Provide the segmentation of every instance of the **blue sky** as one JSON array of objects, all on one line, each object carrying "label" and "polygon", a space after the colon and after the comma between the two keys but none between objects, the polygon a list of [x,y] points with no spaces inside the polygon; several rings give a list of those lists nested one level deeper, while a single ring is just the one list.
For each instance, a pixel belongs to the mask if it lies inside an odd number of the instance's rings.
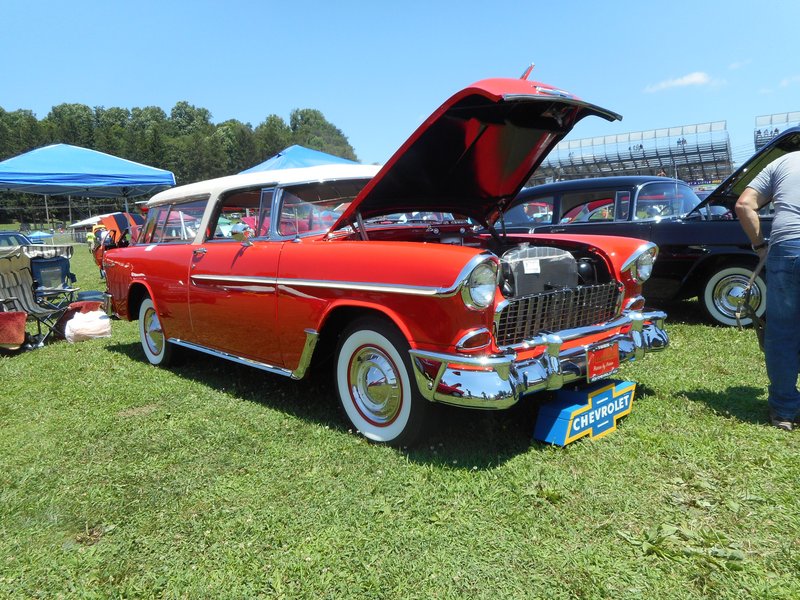
[{"label": "blue sky", "polygon": [[461,88],[487,77],[518,77],[531,61],[537,64],[530,79],[547,82],[624,115],[618,124],[590,118],[579,123],[568,139],[574,139],[725,120],[737,161],[752,154],[755,116],[800,111],[799,1],[761,1],[588,2],[420,1],[391,2],[323,1],[190,1],[1,0],[0,5],[2,72],[0,106],[8,111],[27,108],[43,119],[53,105],[69,102],[108,107],[160,106],[167,112],[180,100],[211,110],[214,123],[233,118],[256,125],[273,113],[287,120],[293,108],[317,108],[346,134],[362,162],[384,162],[434,108]]}]

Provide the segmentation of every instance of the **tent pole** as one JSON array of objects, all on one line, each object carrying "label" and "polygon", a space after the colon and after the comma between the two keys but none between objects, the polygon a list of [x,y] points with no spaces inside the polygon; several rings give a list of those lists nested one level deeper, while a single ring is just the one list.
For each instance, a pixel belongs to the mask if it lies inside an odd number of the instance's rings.
[{"label": "tent pole", "polygon": [[44,196],[45,203],[46,217],[46,225],[45,227],[49,229],[50,218],[49,217],[48,199],[48,195],[46,193]]},{"label": "tent pole", "polygon": [[71,224],[72,220],[71,199],[71,195],[68,195],[68,207],[69,221]]}]

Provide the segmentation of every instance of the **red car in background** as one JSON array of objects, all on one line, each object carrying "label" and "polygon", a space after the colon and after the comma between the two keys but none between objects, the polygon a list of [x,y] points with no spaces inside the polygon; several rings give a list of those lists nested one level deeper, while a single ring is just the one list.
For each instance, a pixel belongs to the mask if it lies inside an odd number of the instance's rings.
[{"label": "red car in background", "polygon": [[[612,121],[619,116],[548,85],[521,79],[490,79],[456,93],[429,117],[383,168],[361,165],[335,165],[237,175],[170,189],[148,201],[148,215],[137,244],[105,253],[104,264],[115,311],[123,318],[137,319],[145,358],[155,365],[167,365],[177,347],[187,348],[297,379],[306,376],[313,359],[332,357],[336,391],[346,416],[355,428],[372,441],[400,445],[412,444],[433,422],[430,407],[435,402],[482,409],[503,409],[534,393],[587,383],[610,376],[621,364],[667,346],[663,312],[645,310],[640,288],[649,275],[658,249],[653,244],[630,238],[568,235],[509,235],[494,225],[536,167],[579,120],[592,114]],[[165,225],[176,220],[197,222],[194,239],[181,239]]]}]

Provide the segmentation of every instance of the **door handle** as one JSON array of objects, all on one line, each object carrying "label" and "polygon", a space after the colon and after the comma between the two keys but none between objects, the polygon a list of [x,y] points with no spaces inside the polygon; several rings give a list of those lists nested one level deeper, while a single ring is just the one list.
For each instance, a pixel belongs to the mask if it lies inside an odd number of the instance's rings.
[{"label": "door handle", "polygon": [[199,247],[201,248],[194,249],[193,252],[194,255],[198,255],[205,254],[207,253],[207,249],[204,247]]}]

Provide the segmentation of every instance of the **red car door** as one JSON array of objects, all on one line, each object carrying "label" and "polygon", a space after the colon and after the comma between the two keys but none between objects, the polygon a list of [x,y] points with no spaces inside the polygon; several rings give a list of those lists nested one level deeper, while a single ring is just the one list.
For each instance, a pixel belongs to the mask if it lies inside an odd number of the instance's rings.
[{"label": "red car door", "polygon": [[189,271],[189,302],[194,342],[210,348],[276,366],[281,366],[279,337],[276,332],[276,281],[279,256],[283,242],[262,240],[246,243],[233,240],[210,240],[194,248]]}]

